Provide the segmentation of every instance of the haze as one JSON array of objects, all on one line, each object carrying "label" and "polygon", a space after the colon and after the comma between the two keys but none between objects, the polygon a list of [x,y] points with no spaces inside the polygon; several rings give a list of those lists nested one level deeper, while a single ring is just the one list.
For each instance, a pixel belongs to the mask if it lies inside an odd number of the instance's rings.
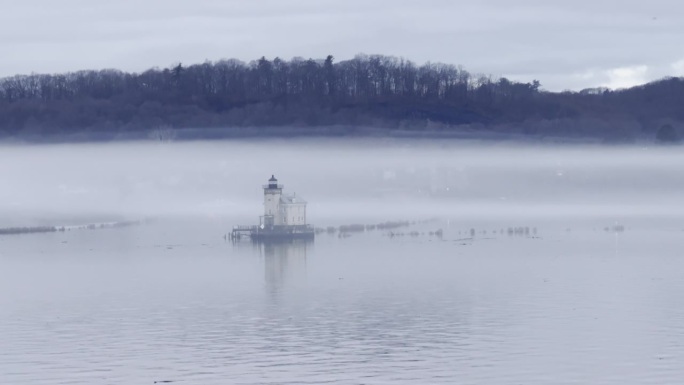
[{"label": "haze", "polygon": [[160,216],[236,217],[256,221],[262,209],[261,187],[272,174],[276,175],[290,193],[297,193],[309,201],[310,220],[314,223],[347,221],[424,219],[434,217],[477,218],[508,216],[527,218],[588,215],[621,218],[632,215],[680,215],[679,194],[684,184],[678,173],[683,155],[674,148],[660,147],[543,146],[462,141],[366,139],[333,140],[311,139],[286,140],[191,142],[130,142],[99,144],[29,145],[4,146],[0,152],[0,172],[4,177],[0,192],[0,209],[9,214],[2,217],[6,224],[59,224],[54,222],[116,217],[130,219]]}]

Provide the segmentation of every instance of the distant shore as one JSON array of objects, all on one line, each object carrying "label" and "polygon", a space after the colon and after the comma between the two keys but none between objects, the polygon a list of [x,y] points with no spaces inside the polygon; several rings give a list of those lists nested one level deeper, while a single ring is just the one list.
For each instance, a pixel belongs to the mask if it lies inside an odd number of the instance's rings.
[{"label": "distant shore", "polygon": [[593,142],[612,144],[643,142],[678,143],[684,136],[684,116],[681,105],[684,95],[684,77],[668,77],[646,84],[626,89],[595,88],[578,91],[551,92],[544,89],[540,80],[526,83],[469,72],[459,66],[437,63],[416,64],[408,60],[390,56],[361,54],[350,60],[336,62],[332,55],[318,59],[271,60],[264,57],[247,63],[233,59],[189,65],[179,64],[169,68],[152,68],[141,73],[127,73],[116,70],[89,70],[60,74],[31,74],[0,78],[0,139],[7,141],[48,142],[75,142],[152,139],[161,141],[266,137],[336,137],[361,136],[514,140],[518,141]]},{"label": "distant shore", "polygon": [[217,128],[189,128],[168,130],[165,137],[154,137],[154,130],[146,131],[124,132],[118,131],[33,134],[24,133],[16,135],[0,135],[0,144],[13,144],[85,143],[141,141],[157,142],[230,140],[235,139],[290,139],[319,138],[323,139],[346,138],[375,138],[428,140],[433,139],[514,142],[526,143],[583,144],[645,144],[658,142],[652,137],[647,135],[630,138],[630,140],[614,140],[598,137],[572,137],[552,135],[527,134],[516,132],[507,132],[487,130],[478,130],[468,127],[458,127],[450,129],[428,130],[394,129],[362,126],[358,127],[339,125],[315,127],[239,127]]}]

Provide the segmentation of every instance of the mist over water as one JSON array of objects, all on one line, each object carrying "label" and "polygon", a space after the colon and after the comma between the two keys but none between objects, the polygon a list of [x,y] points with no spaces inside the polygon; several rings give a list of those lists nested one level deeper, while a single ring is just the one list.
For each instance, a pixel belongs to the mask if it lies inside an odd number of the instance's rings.
[{"label": "mist over water", "polygon": [[[680,169],[684,156],[678,147],[559,146],[378,138],[374,139],[308,139],[162,143],[150,142],[62,145],[7,145],[0,148],[0,227],[81,224],[148,218],[141,225],[108,229],[0,236],[0,383],[21,384],[153,383],[158,380],[186,384],[379,383],[548,384],[675,384],[684,376],[684,305],[681,256],[684,212],[680,203],[684,184]],[[313,243],[259,244],[225,241],[224,236],[236,224],[256,224],[263,209],[262,186],[273,173],[289,192],[308,201],[308,222],[320,227],[402,220],[417,221],[407,228],[349,233],[319,233]],[[441,228],[441,237],[429,234]]]},{"label": "mist over water", "polygon": [[678,148],[544,146],[429,140],[354,139],[322,140],[278,140],[164,143],[144,142],[101,144],[3,146],[0,152],[0,173],[4,176],[0,189],[0,210],[6,213],[1,221],[21,221],[77,217],[139,217],[177,215],[217,216],[256,216],[261,209],[261,187],[272,174],[276,175],[290,193],[298,193],[309,201],[311,220],[327,221],[342,217],[350,220],[368,217],[398,219],[431,216],[453,216],[463,218],[477,218],[509,216],[583,216],[680,215],[679,194],[684,185],[679,169],[684,156]]}]

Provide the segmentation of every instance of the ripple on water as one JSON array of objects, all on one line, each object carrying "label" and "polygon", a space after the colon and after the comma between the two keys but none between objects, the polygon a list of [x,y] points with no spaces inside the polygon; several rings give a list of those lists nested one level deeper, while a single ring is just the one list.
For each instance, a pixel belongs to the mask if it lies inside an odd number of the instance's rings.
[{"label": "ripple on water", "polygon": [[[625,383],[674,384],[684,377],[684,300],[678,295],[684,287],[677,274],[683,263],[676,259],[636,253],[607,258],[578,253],[550,258],[561,240],[508,250],[505,239],[474,244],[455,258],[448,242],[423,245],[421,254],[403,244],[382,239],[370,246],[359,243],[320,244],[307,255],[307,264],[280,264],[286,268],[305,270],[274,277],[258,254],[244,259],[253,249],[214,259],[195,259],[193,271],[187,272],[187,260],[181,257],[164,261],[169,277],[159,277],[153,269],[145,269],[150,257],[139,254],[141,281],[128,285],[126,269],[112,269],[112,261],[91,265],[90,275],[108,277],[99,287],[82,277],[80,267],[66,284],[91,290],[51,290],[56,282],[36,283],[35,294],[26,294],[21,301],[0,300],[0,379],[9,384],[153,383],[162,379],[184,384],[364,384],[492,384],[621,384]],[[289,277],[304,276],[306,280],[288,282]]]}]

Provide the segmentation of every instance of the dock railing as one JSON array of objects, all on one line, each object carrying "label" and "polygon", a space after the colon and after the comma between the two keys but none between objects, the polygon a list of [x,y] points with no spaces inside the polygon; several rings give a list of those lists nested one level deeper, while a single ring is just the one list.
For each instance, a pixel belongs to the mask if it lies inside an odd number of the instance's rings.
[{"label": "dock railing", "polygon": [[249,225],[237,225],[232,227],[234,232],[241,231],[250,231],[254,229],[256,229],[257,226]]}]

